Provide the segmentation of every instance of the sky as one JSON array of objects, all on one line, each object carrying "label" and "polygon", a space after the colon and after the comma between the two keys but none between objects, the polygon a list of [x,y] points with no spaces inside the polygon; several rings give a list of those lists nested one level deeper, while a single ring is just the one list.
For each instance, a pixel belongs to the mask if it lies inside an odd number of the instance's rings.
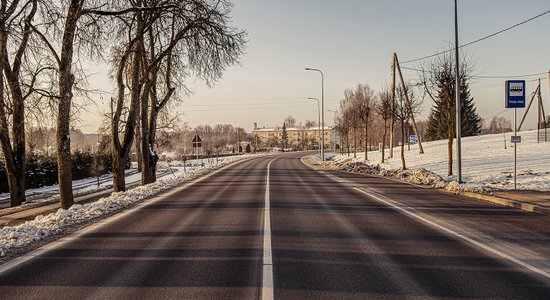
[{"label": "sky", "polygon": [[[249,41],[240,65],[229,67],[222,78],[212,87],[191,77],[187,86],[194,92],[176,109],[182,120],[192,127],[202,124],[230,123],[251,132],[254,122],[260,126],[281,126],[286,116],[291,115],[300,122],[317,119],[317,102],[306,98],[311,97],[321,98],[321,76],[318,72],[305,71],[306,67],[321,69],[324,73],[325,125],[332,125],[334,113],[326,110],[336,110],[346,88],[353,88],[359,83],[366,83],[377,92],[391,82],[391,58],[394,51],[402,62],[449,49],[454,42],[454,2],[450,0],[394,0],[390,1],[350,0],[335,1],[323,0],[234,0],[232,24],[247,31]],[[501,76],[503,78],[476,78],[471,83],[471,92],[479,114],[485,120],[499,115],[513,121],[513,110],[504,107],[504,81],[508,79],[526,79],[528,95],[535,90],[538,77],[542,78],[542,95],[546,112],[550,115],[550,103],[548,71],[550,67],[550,13],[539,18],[501,34],[464,48],[464,52],[474,64],[474,75]],[[549,10],[550,2],[546,0],[511,1],[507,0],[459,0],[459,43],[463,44],[493,33]],[[100,122],[98,115],[106,110],[108,93],[81,117],[83,132],[96,132]],[[91,87],[114,92],[114,87],[106,75],[106,65],[98,64],[88,70],[91,74]],[[425,98],[424,107],[418,119],[426,119],[434,102]],[[536,128],[535,105],[523,128]],[[419,76],[415,71],[403,70],[405,80],[414,80]],[[401,65],[417,69],[424,61]],[[516,76],[535,73],[545,74],[523,78]],[[523,114],[524,109],[518,109],[518,120]]]}]

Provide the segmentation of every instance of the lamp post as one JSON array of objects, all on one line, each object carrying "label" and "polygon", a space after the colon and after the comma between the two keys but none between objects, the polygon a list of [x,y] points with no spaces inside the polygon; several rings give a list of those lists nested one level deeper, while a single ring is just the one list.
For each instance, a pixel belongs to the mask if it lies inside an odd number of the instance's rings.
[{"label": "lamp post", "polygon": [[312,68],[305,68],[306,71],[315,71],[320,73],[321,75],[321,89],[322,93],[321,104],[321,125],[322,129],[321,144],[321,160],[325,162],[324,151],[324,75],[322,71],[318,69]]},{"label": "lamp post", "polygon": [[[336,150],[337,136],[336,124],[335,123],[333,128],[334,130],[334,137],[333,150],[335,154],[336,152]],[[333,120],[333,122],[336,122],[336,114],[339,112],[336,110],[326,110],[334,113]]]},{"label": "lamp post", "polygon": [[319,142],[321,142],[321,119],[320,106],[320,102],[318,98],[311,97],[307,99],[314,100],[316,100],[318,105],[318,128]]},{"label": "lamp post", "polygon": [[456,131],[457,145],[456,143],[457,151],[457,178],[459,183],[462,183],[462,174],[461,151],[461,110],[460,83],[459,60],[459,55],[458,32],[458,27],[457,4],[457,0],[454,0],[455,24],[455,81],[455,85],[456,89],[455,93],[456,109]]}]

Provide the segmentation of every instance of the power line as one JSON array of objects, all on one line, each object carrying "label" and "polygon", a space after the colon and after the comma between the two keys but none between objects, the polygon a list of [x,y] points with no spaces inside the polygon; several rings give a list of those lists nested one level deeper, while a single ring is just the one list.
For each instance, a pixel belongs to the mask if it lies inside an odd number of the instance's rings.
[{"label": "power line", "polygon": [[507,109],[505,109],[501,111],[500,112],[489,117],[486,119],[493,119],[493,118],[505,113],[509,110]]},{"label": "power line", "polygon": [[[297,100],[290,102],[284,102],[280,101],[276,102],[258,102],[250,101],[242,103],[229,102],[217,103],[212,103],[206,104],[208,103],[193,104],[195,103],[188,104],[189,102],[182,104],[182,106],[189,107],[212,107],[233,106],[237,105],[242,106],[260,106],[279,105],[290,106],[296,103],[303,104],[309,103],[313,104],[315,103],[305,98]],[[340,98],[335,98],[327,100],[326,102],[334,103],[339,101],[342,98],[338,97]]]},{"label": "power line", "polygon": [[[544,12],[528,19],[506,28],[496,32],[477,39],[459,46],[459,49],[482,41],[495,36],[522,25],[550,13],[550,9]],[[453,48],[448,50],[429,55],[422,57],[401,62],[401,64],[405,64],[418,61],[423,60],[434,57],[454,51],[456,50]]]},{"label": "power line", "polygon": [[267,107],[263,106],[251,107],[228,108],[212,109],[197,109],[187,110],[183,109],[183,112],[201,112],[222,111],[234,111],[249,110],[270,109],[279,108],[300,107],[310,106],[312,104],[292,104],[294,105],[289,105],[273,106]]},{"label": "power line", "polygon": [[[526,74],[516,75],[473,75],[470,77],[475,78],[489,79],[508,78],[522,78],[531,77],[542,76],[547,74],[547,72],[541,72],[539,73]],[[423,70],[415,68],[407,67],[402,67],[404,66],[400,67],[403,69],[420,72],[434,73],[433,71],[427,70]],[[540,78],[543,79],[545,78]],[[539,79],[534,79],[537,80]]]},{"label": "power line", "polygon": [[[226,101],[239,100],[243,101],[256,100],[289,100],[306,99],[311,96],[302,96],[298,97],[283,97],[263,98],[201,98],[191,98],[188,100],[195,101]],[[328,96],[324,98],[326,99],[331,98],[340,98],[340,96],[334,96],[328,97]]]},{"label": "power line", "polygon": [[471,76],[474,78],[522,78],[539,76],[547,74],[545,73],[547,72],[542,72],[540,73],[527,74],[519,75],[477,75]]}]

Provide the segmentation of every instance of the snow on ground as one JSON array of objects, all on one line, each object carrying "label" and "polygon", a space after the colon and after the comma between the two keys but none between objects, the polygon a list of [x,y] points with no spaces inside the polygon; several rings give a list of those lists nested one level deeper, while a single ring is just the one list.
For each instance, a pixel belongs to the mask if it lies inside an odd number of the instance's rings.
[{"label": "snow on ground", "polygon": [[167,176],[158,180],[154,183],[144,186],[140,186],[125,192],[114,193],[110,196],[91,203],[83,204],[76,204],[67,210],[60,209],[56,212],[43,216],[44,215],[37,216],[34,220],[26,222],[17,226],[7,226],[0,229],[0,258],[12,253],[16,253],[33,246],[39,243],[43,240],[56,236],[61,235],[69,229],[76,226],[80,226],[105,217],[129,207],[163,191],[174,187],[184,182],[189,181],[214,170],[233,162],[254,156],[255,155],[241,155],[220,159],[219,163],[191,168],[187,167],[185,172],[183,172],[183,167],[178,169],[176,176]]},{"label": "snow on ground", "polygon": [[[514,168],[514,149],[510,143],[511,132],[505,134],[498,134],[462,138],[462,167],[463,183],[459,187],[456,181],[456,176],[447,176],[447,140],[443,140],[423,143],[424,154],[419,154],[418,145],[411,145],[409,152],[405,144],[405,160],[409,172],[401,173],[400,147],[394,147],[394,158],[386,160],[385,164],[381,163],[380,151],[373,151],[368,153],[368,166],[361,166],[369,169],[369,173],[407,177],[411,180],[420,183],[425,183],[439,187],[447,186],[450,190],[460,189],[476,191],[501,190],[508,190],[514,188],[513,172]],[[537,131],[518,132],[522,137],[522,143],[518,144],[517,153],[517,179],[518,189],[531,190],[550,191],[550,142],[537,143]],[[341,165],[347,164],[348,169],[353,164],[359,169],[365,153],[359,153],[355,160],[351,152],[351,158],[346,155],[333,156],[332,160]],[[453,171],[456,175],[456,160],[453,164]],[[457,145],[453,144],[453,153]],[[506,138],[506,149],[503,147]],[[385,150],[387,156],[390,150]]]},{"label": "snow on ground", "polygon": [[[17,210],[28,207],[36,206],[37,204],[55,202],[58,200],[58,184],[26,190],[27,201],[21,205],[13,208],[3,208],[2,211]],[[195,167],[215,163],[216,159],[209,159],[189,160],[184,164],[183,162],[175,161],[169,163],[163,162],[159,162],[158,166],[157,175],[159,178],[165,176],[178,176],[188,171],[192,171]],[[100,182],[98,186],[96,177],[92,177],[73,181],[73,192],[74,196],[78,196],[108,189],[112,187],[112,174],[105,174],[100,177]],[[139,183],[141,179],[141,173],[134,168],[126,171],[126,176],[125,181],[127,185]],[[9,202],[9,193],[0,193],[0,201]],[[168,167],[173,170],[169,171]],[[222,160],[223,158],[218,159]]]},{"label": "snow on ground", "polygon": [[[109,174],[100,175],[100,183],[98,187],[97,182],[97,178],[95,177],[86,178],[78,180],[73,180],[73,188],[75,195],[79,195],[108,188],[112,186],[112,176]],[[58,193],[58,184],[47,186],[37,188],[29,189],[25,191],[26,197],[44,194]],[[140,181],[140,173],[138,173],[136,169],[126,170],[126,183],[131,184]],[[49,198],[43,198],[39,199],[29,199],[25,204],[46,202],[52,199]],[[2,193],[0,196],[0,200],[4,200],[9,199],[9,193]]]}]

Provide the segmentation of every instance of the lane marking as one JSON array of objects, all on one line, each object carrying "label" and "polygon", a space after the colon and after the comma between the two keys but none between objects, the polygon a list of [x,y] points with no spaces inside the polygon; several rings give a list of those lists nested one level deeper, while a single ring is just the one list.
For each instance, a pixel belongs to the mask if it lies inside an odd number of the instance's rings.
[{"label": "lane marking", "polygon": [[[550,279],[550,273],[543,270],[521,260],[513,257],[505,253],[457,232],[449,228],[416,214],[417,210],[412,207],[391,199],[392,202],[386,200],[376,194],[367,192],[360,188],[354,183],[320,170],[319,172],[332,179],[338,182],[343,183],[351,187],[355,190],[377,201],[392,207],[401,212],[425,223],[439,230],[461,239],[476,246],[521,266],[531,271]],[[400,204],[398,206],[394,203]]]},{"label": "lane marking", "polygon": [[262,274],[262,292],[261,299],[266,300],[270,300],[274,299],[273,274],[272,244],[271,230],[270,207],[270,171],[271,163],[278,159],[279,157],[272,160],[268,163],[267,170],[266,182],[265,199],[264,214],[263,239],[263,251]]}]

